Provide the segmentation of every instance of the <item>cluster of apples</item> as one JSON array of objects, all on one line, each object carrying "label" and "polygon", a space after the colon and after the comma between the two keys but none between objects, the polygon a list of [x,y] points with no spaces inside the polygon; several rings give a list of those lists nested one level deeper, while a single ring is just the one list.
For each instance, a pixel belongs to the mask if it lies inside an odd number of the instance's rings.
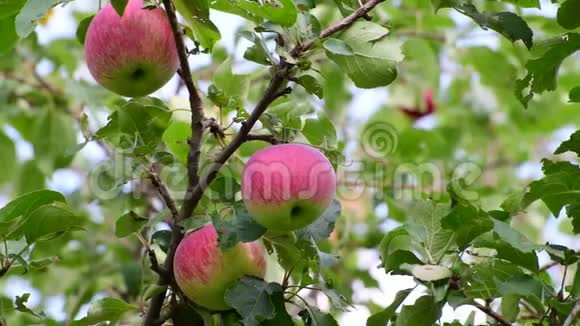
[{"label": "cluster of apples", "polygon": [[[111,4],[104,7],[93,19],[87,31],[85,42],[85,52],[87,65],[95,80],[104,87],[123,96],[135,97],[148,95],[163,86],[174,74],[180,64],[171,27],[165,12],[159,8],[144,8],[143,0],[129,0],[122,16],[117,13]],[[336,193],[336,177],[332,166],[324,155],[312,147],[300,144],[282,144],[268,147],[257,152],[248,161],[242,173],[242,196],[248,211],[257,223],[276,232],[290,232],[313,223],[328,207]],[[176,282],[184,294],[195,303],[212,310],[226,310],[230,308],[224,300],[225,290],[243,275],[265,276],[266,265],[264,249],[258,242],[241,243],[225,251],[220,250],[216,230],[212,225],[207,225],[186,235],[176,250],[173,267]]]},{"label": "cluster of apples", "polygon": [[[249,213],[258,224],[277,232],[289,232],[306,226],[317,220],[328,207],[336,193],[336,177],[332,166],[324,155],[312,147],[300,144],[284,144],[271,146],[256,152],[247,163],[242,173],[241,186],[242,197]],[[264,278],[266,263],[264,248],[257,242],[241,243],[230,249],[222,252],[218,247],[217,234],[213,226],[209,225],[190,233],[182,240],[177,249],[173,265],[176,282],[185,295],[195,303],[212,310],[226,310],[230,308],[225,301],[224,296],[227,288],[243,275],[252,275]]]}]

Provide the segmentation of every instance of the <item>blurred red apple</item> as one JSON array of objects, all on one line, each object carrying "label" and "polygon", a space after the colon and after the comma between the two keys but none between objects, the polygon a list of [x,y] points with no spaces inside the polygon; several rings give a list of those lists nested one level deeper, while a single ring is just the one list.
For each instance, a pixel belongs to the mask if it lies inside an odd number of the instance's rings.
[{"label": "blurred red apple", "polygon": [[415,121],[423,117],[427,116],[431,114],[435,111],[436,106],[433,100],[433,93],[431,89],[424,90],[423,98],[425,102],[425,111],[420,110],[419,105],[413,108],[409,107],[401,107],[400,110],[408,117],[412,120]]}]

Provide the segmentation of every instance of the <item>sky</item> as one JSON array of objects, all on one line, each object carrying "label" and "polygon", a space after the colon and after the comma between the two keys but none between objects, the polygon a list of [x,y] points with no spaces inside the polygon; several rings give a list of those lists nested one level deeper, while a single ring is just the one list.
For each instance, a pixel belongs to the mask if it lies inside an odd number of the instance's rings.
[{"label": "sky", "polygon": [[[386,275],[383,269],[379,269],[380,259],[376,250],[362,249],[359,253],[358,267],[363,270],[368,270],[374,278],[379,280],[380,289],[366,289],[360,280],[353,283],[355,309],[340,316],[338,324],[348,326],[365,325],[369,312],[365,306],[355,303],[362,301],[370,300],[382,306],[388,306],[398,291],[415,286],[412,277]],[[74,37],[76,30],[76,23],[70,14],[74,10],[95,12],[99,2],[95,0],[78,0],[64,7],[58,6],[47,25],[36,28],[41,45],[46,44],[55,38]],[[362,90],[352,86],[354,97],[349,109],[349,115],[357,124],[366,121],[388,98],[388,92],[383,89]],[[235,32],[242,23],[242,18],[212,10],[211,17],[223,35],[218,45],[226,47],[230,53],[235,53],[236,61],[241,61],[244,52],[249,43],[241,43],[236,47],[234,41]],[[81,186],[82,179],[73,170],[58,170],[48,184],[51,188],[66,193],[70,193]],[[30,305],[38,304],[38,294],[23,278],[11,277],[8,283],[11,286],[5,289],[5,293],[10,296],[20,295],[24,292],[31,292]],[[457,46],[466,46],[483,45],[493,48],[497,47],[497,36],[490,31],[483,32],[475,38],[468,38],[461,41]],[[574,245],[574,238],[563,236],[558,230],[558,222],[552,218],[545,228],[546,240],[552,240],[568,245]],[[445,306],[441,321],[451,321],[457,318],[463,322],[474,308],[463,306],[454,311],[451,307]],[[49,299],[49,307],[48,314],[58,319],[64,318],[64,300],[62,296],[56,296]],[[19,158],[23,160],[34,156],[31,145],[17,139],[14,132],[10,133],[16,139]],[[81,153],[96,162],[106,159],[103,152],[95,145],[89,145]],[[167,98],[173,95],[177,81],[177,76],[152,96]],[[210,63],[209,55],[201,54],[190,59],[192,70]],[[520,172],[523,176],[534,175],[542,176],[538,164],[521,167]],[[554,17],[557,7],[549,1],[542,1],[542,14]],[[431,116],[420,121],[416,127],[430,129],[436,124]],[[417,288],[403,304],[411,304],[424,293],[422,288]],[[85,66],[74,75],[78,78],[93,80]],[[466,24],[471,21],[460,14],[454,13],[451,15],[458,24]],[[378,205],[376,213],[380,216],[385,216],[389,213],[385,205]],[[449,84],[450,77],[444,73],[441,77],[440,83],[443,89]],[[329,302],[321,296],[318,305],[322,308],[329,308]],[[476,323],[484,323],[486,318],[483,313],[477,312]],[[565,130],[557,138],[566,139],[573,130]],[[252,67],[233,66],[239,73]],[[41,74],[50,68],[45,64],[40,65],[39,70]],[[548,261],[547,255],[540,254],[540,264]],[[537,9],[523,9],[528,13],[540,14]],[[84,316],[89,307],[85,305],[78,316]],[[9,199],[0,197],[0,204],[4,204]],[[394,227],[397,223],[389,222],[387,229]]]}]

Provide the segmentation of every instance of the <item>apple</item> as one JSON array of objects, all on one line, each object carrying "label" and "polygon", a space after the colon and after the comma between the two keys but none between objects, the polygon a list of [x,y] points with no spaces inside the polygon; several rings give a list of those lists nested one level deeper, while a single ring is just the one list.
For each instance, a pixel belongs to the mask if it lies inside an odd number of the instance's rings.
[{"label": "apple", "polygon": [[243,201],[249,213],[257,223],[271,230],[278,231],[291,231],[311,224],[326,210],[334,197],[336,192],[336,177],[332,166],[328,159],[319,151],[309,146],[300,144],[284,144],[267,147],[253,154],[242,172],[241,184]]},{"label": "apple", "polygon": [[178,68],[179,60],[171,27],[165,12],[161,8],[143,9],[144,5],[143,0],[129,0],[121,18],[110,3],[97,13],[88,28],[85,40],[85,55],[88,69],[97,82],[104,87],[120,95],[131,97],[145,96],[159,89],[170,80]]},{"label": "apple", "polygon": [[431,114],[435,111],[435,104],[433,100],[433,94],[431,89],[426,89],[423,94],[423,98],[425,102],[425,111],[420,110],[418,105],[412,108],[408,107],[403,107],[399,109],[409,118],[414,121]]},{"label": "apple", "polygon": [[244,243],[239,243],[234,247],[222,252],[219,247],[217,234],[213,225],[207,225],[186,235],[176,249],[173,265],[173,270],[176,281],[183,294],[195,303],[210,310],[222,311],[231,309],[225,301],[224,296],[227,288],[243,275],[251,275],[263,278],[265,273],[266,263],[263,247],[258,242]]}]

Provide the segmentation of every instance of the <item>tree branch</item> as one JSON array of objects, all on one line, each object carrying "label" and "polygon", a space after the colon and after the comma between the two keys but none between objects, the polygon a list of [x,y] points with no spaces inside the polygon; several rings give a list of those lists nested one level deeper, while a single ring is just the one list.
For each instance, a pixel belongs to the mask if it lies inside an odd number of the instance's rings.
[{"label": "tree branch", "polygon": [[203,118],[202,123],[203,129],[209,129],[209,130],[213,135],[217,137],[224,138],[225,136],[224,128],[217,122],[215,118]]},{"label": "tree branch", "polygon": [[[323,39],[331,35],[343,30],[354,23],[357,19],[366,17],[369,12],[380,3],[385,0],[370,0],[351,14],[340,21],[333,24],[321,32],[318,39]],[[301,45],[299,45],[291,51],[292,57],[298,57],[308,50],[314,44],[314,40],[309,40]]]},{"label": "tree branch", "polygon": [[[187,199],[194,188],[199,182],[199,167],[201,140],[204,127],[202,122],[204,118],[201,98],[193,82],[192,76],[188,61],[188,52],[184,44],[183,34],[178,22],[174,6],[170,0],[163,0],[163,4],[165,8],[172,30],[180,63],[180,68],[178,72],[188,91],[191,114],[191,137],[189,141],[189,150],[187,160],[188,180],[188,184],[185,197]],[[166,259],[163,265],[163,270],[167,271],[165,276],[160,274],[157,284],[162,286],[173,284],[173,260],[176,248],[183,237],[181,229],[178,225],[179,221],[190,216],[193,210],[183,210],[187,206],[184,204],[180,213],[177,215],[177,209],[170,208],[174,217],[174,222],[172,228],[172,238],[170,248]],[[158,325],[160,318],[160,314],[166,295],[166,291],[163,291],[152,298],[143,325],[147,326]]]},{"label": "tree branch", "polygon": [[[173,226],[173,233],[170,248],[163,266],[169,277],[159,276],[158,285],[174,285],[173,274],[173,262],[175,251],[183,236],[178,222],[191,216],[202,197],[205,190],[215,178],[219,170],[247,138],[251,130],[260,117],[274,100],[291,92],[291,88],[282,88],[290,76],[293,65],[288,63],[282,58],[280,63],[274,67],[275,71],[266,90],[250,115],[241,125],[240,130],[216,158],[206,174],[201,177],[198,175],[201,140],[203,130],[208,127],[212,130],[203,116],[201,99],[193,82],[187,59],[187,51],[185,47],[181,30],[178,24],[176,14],[171,0],[162,0],[171,24],[180,60],[181,66],[179,73],[189,91],[189,99],[192,112],[191,122],[192,136],[189,142],[190,148],[188,156],[188,184],[181,209]],[[370,1],[342,20],[332,25],[320,33],[320,38],[325,38],[351,25],[356,19],[367,16],[368,12],[383,0],[370,0]],[[144,322],[144,326],[158,325],[160,320],[160,314],[166,295],[166,290],[152,298]],[[292,57],[299,57],[313,45],[314,41],[310,40],[305,43],[294,48],[291,52]]]},{"label": "tree branch", "polygon": [[253,134],[249,134],[246,136],[244,141],[262,141],[267,142],[273,145],[278,145],[276,144],[284,143],[283,141],[276,138],[275,136],[266,134],[265,135]]},{"label": "tree branch", "polygon": [[[180,67],[178,72],[188,91],[189,95],[189,100],[191,112],[191,129],[192,135],[189,141],[190,148],[188,155],[188,187],[187,192],[191,192],[194,187],[198,182],[199,176],[198,174],[202,133],[204,127],[202,122],[204,118],[203,114],[202,101],[197,89],[193,81],[191,72],[188,61],[188,52],[184,42],[182,30],[179,25],[174,7],[171,0],[163,0],[163,2],[172,30],[180,62]],[[186,218],[190,215],[185,215],[182,209],[180,218]]]},{"label": "tree branch", "polygon": [[471,306],[472,305],[491,317],[499,323],[505,326],[513,326],[512,323],[507,320],[502,316],[497,313],[490,308],[484,305],[482,305],[476,302],[471,303]]},{"label": "tree branch", "polygon": [[554,261],[552,261],[542,266],[538,271],[538,273],[540,273],[544,271],[546,271],[552,267],[553,267],[559,264],[558,262]]}]

